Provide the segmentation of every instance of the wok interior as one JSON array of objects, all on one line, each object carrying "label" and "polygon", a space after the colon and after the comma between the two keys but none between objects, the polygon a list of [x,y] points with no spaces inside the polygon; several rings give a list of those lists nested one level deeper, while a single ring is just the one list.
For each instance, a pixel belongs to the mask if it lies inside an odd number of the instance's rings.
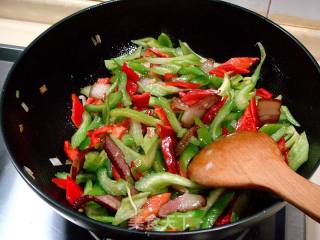
[{"label": "wok interior", "polygon": [[[68,19],[52,28],[29,47],[12,72],[3,94],[3,128],[8,148],[17,165],[21,170],[25,165],[32,170],[36,178],[35,183],[40,190],[67,206],[64,200],[64,192],[53,186],[50,180],[56,171],[68,170],[69,166],[53,167],[48,159],[52,157],[57,157],[64,162],[66,158],[63,152],[63,141],[69,138],[75,130],[70,121],[70,93],[78,93],[79,88],[95,81],[97,77],[109,76],[102,60],[116,56],[129,50],[133,46],[129,40],[150,36],[156,37],[160,32],[165,32],[171,36],[177,44],[178,39],[185,41],[198,53],[206,57],[212,57],[217,61],[222,62],[233,56],[260,56],[255,43],[259,41],[266,47],[267,59],[262,69],[262,75],[258,85],[271,90],[275,95],[282,94],[285,103],[303,127],[307,134],[310,145],[309,161],[298,172],[309,178],[319,163],[320,149],[320,127],[319,123],[320,107],[317,97],[320,90],[320,75],[315,63],[300,45],[272,24],[263,19],[231,5],[220,2],[202,1],[193,0],[187,1],[180,0],[173,2],[169,0],[155,1],[151,0],[131,1],[127,0],[102,5],[85,11]],[[261,201],[257,210],[260,210],[278,200],[260,197]],[[90,38],[98,33],[103,43],[94,47]],[[39,89],[45,83],[49,91],[41,95]],[[25,112],[20,105],[23,100],[31,111]],[[18,124],[23,124],[24,128],[23,134],[19,132]],[[15,98],[16,89],[20,91],[20,99]]]}]

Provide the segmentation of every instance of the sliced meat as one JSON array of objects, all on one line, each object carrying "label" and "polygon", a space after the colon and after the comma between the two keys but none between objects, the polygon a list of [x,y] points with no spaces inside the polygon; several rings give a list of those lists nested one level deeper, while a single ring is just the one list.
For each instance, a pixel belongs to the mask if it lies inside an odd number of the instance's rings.
[{"label": "sliced meat", "polygon": [[197,129],[200,127],[197,125],[195,125],[192,127],[186,132],[178,143],[175,149],[175,154],[177,157],[181,155],[185,149],[189,142],[190,138],[196,135]]},{"label": "sliced meat", "polygon": [[194,123],[195,118],[197,117],[201,118],[202,116],[206,111],[208,109],[220,100],[220,96],[216,95],[211,95],[213,96],[209,96],[202,99],[197,103],[188,108],[184,113],[181,119],[182,125],[187,128],[190,128]]},{"label": "sliced meat", "polygon": [[186,111],[189,107],[188,105],[182,102],[180,98],[174,97],[173,97],[171,105],[171,108],[175,111]]},{"label": "sliced meat", "polygon": [[100,205],[108,209],[113,211],[117,211],[119,209],[120,205],[120,200],[116,198],[111,195],[94,196],[90,195],[83,195],[85,196],[81,196],[74,204],[74,208],[78,209],[82,207],[85,203],[92,201],[94,201]]},{"label": "sliced meat", "polygon": [[194,210],[202,207],[206,205],[206,200],[203,196],[195,194],[186,193],[172,200],[165,204],[160,208],[159,213],[158,212],[159,217],[164,217],[171,213],[178,211],[184,212],[185,211]]},{"label": "sliced meat", "polygon": [[257,111],[260,125],[262,125],[266,123],[274,123],[278,122],[280,115],[280,113],[281,101],[277,99],[259,99],[258,102],[257,107]]},{"label": "sliced meat", "polygon": [[130,182],[132,182],[132,179],[130,169],[125,160],[124,155],[121,150],[112,140],[109,136],[106,136],[104,140],[104,149],[112,162],[112,163],[120,173],[121,177]]}]

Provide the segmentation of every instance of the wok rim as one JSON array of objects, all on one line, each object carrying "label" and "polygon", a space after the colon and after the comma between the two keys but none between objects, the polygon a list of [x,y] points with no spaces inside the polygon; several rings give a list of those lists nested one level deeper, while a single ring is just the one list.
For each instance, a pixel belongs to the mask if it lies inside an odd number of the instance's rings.
[{"label": "wok rim", "polygon": [[[44,37],[51,31],[65,22],[74,17],[103,6],[120,2],[129,1],[127,0],[110,0],[110,1],[91,6],[76,12],[62,19],[48,28],[32,41],[22,52],[14,63],[7,76],[2,89],[0,102],[0,126],[3,136],[4,144],[9,154],[12,163],[20,175],[33,191],[44,200],[60,215],[79,226],[89,230],[99,229],[99,231],[107,230],[111,230],[114,232],[123,232],[127,234],[139,235],[141,237],[179,237],[220,231],[230,229],[244,225],[250,225],[254,223],[258,223],[262,220],[274,214],[284,207],[287,203],[283,200],[279,200],[268,207],[261,210],[261,211],[232,223],[208,229],[194,230],[182,232],[167,232],[145,231],[140,231],[132,229],[115,226],[97,221],[90,218],[85,215],[78,212],[63,205],[58,201],[54,200],[51,196],[40,190],[33,182],[31,178],[19,164],[15,158],[10,146],[9,146],[3,124],[4,117],[3,110],[4,100],[7,93],[6,89],[13,75],[15,74],[17,66],[23,64],[24,56],[37,45],[38,40]],[[227,7],[230,6],[261,19],[286,35],[299,46],[312,62],[320,76],[320,66],[316,60],[306,47],[289,32],[276,23],[265,17],[253,11],[237,5],[219,0],[203,0],[210,2],[218,2],[223,4]],[[318,161],[315,167],[307,178],[310,179],[320,165],[320,161]],[[77,218],[78,219],[85,224],[78,223]]]}]

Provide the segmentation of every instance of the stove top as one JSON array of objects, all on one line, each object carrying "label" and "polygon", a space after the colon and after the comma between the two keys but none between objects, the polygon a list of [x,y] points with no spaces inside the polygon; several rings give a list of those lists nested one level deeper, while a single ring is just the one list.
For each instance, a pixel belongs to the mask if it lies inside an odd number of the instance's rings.
[{"label": "stove top", "polygon": [[[53,240],[60,239],[77,240],[81,239],[94,240],[105,239],[74,224],[65,219],[58,214],[31,189],[22,179],[10,161],[10,157],[4,144],[2,135],[0,132],[0,224],[0,239],[14,239]],[[288,205],[275,215],[255,226],[232,238],[227,238],[226,240],[234,239],[239,240],[305,240],[305,215],[292,206]],[[14,62],[23,50],[22,48],[4,45],[0,45],[0,89],[2,89],[3,84],[8,73]]]}]

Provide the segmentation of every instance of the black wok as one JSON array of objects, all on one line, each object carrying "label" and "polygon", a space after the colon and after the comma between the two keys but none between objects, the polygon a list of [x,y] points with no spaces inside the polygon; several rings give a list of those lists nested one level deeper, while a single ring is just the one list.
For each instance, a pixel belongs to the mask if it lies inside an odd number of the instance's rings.
[{"label": "black wok", "polygon": [[[143,238],[150,237],[160,239],[192,239],[221,238],[240,231],[272,215],[286,204],[280,200],[260,201],[255,213],[233,224],[206,230],[178,233],[139,232],[96,222],[73,210],[64,199],[64,193],[53,185],[50,181],[55,172],[64,167],[53,167],[48,159],[55,156],[65,159],[62,147],[64,139],[69,139],[74,129],[69,119],[70,113],[70,94],[96,79],[109,74],[104,67],[103,60],[119,54],[131,48],[130,40],[147,36],[156,36],[161,32],[166,32],[176,40],[181,39],[189,43],[194,50],[204,56],[213,57],[218,61],[223,61],[232,56],[259,56],[255,43],[259,41],[266,47],[267,57],[259,84],[269,89],[276,95],[282,93],[284,100],[284,104],[288,105],[294,115],[306,131],[310,144],[309,161],[298,172],[309,179],[319,164],[320,152],[320,107],[318,96],[320,89],[320,70],[317,63],[306,49],[294,38],[284,30],[267,19],[247,10],[224,2],[204,0],[135,0],[114,1],[84,10],[63,20],[52,27],[34,41],[24,52],[11,71],[2,92],[1,121],[6,144],[17,170],[33,190],[58,212],[71,221],[83,227],[108,236],[123,239]],[[98,33],[103,43],[94,47],[90,38]],[[24,165],[34,171],[35,181],[25,172]],[[49,91],[41,96],[39,89],[45,83]],[[29,107],[29,113],[23,110],[21,101]],[[18,124],[23,124],[24,132],[20,133]],[[16,90],[20,90],[20,98],[16,99]]]}]

